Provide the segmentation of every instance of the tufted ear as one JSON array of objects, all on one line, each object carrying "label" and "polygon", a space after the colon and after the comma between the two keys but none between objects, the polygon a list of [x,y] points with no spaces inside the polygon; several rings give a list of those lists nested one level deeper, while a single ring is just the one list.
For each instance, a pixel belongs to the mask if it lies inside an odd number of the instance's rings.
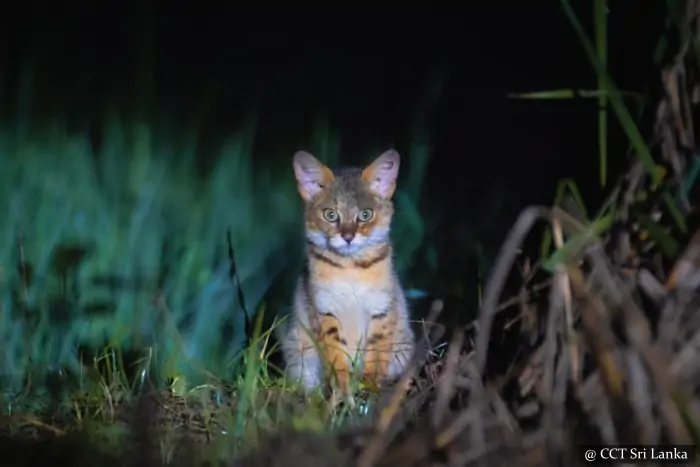
[{"label": "tufted ear", "polygon": [[294,154],[293,161],[293,166],[296,179],[298,183],[298,189],[301,196],[305,201],[309,201],[317,195],[334,180],[334,176],[331,170],[322,163],[311,154],[305,151],[299,151]]},{"label": "tufted ear", "polygon": [[400,163],[400,158],[399,153],[392,149],[387,151],[382,154],[371,164],[362,171],[362,179],[374,193],[383,198],[389,199],[393,196],[396,186],[396,181],[398,174]]}]

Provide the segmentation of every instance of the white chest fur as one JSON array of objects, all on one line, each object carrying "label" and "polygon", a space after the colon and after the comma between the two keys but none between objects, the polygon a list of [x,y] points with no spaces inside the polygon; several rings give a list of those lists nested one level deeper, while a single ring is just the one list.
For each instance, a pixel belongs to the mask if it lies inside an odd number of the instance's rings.
[{"label": "white chest fur", "polygon": [[347,343],[350,350],[358,346],[363,346],[365,342],[370,320],[375,316],[386,313],[392,301],[391,291],[363,281],[358,278],[339,277],[322,285],[317,285],[313,294],[316,308],[319,313],[333,315],[340,321],[342,334]]}]

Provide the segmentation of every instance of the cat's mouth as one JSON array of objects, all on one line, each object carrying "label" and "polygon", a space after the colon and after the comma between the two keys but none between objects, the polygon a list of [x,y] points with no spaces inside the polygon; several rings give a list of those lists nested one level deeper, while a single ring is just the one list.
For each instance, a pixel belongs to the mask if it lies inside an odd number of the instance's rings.
[{"label": "cat's mouth", "polygon": [[344,245],[332,248],[336,251],[336,252],[344,256],[353,256],[360,252],[361,248],[359,246],[351,244],[346,244]]},{"label": "cat's mouth", "polygon": [[360,237],[356,237],[349,243],[339,236],[335,236],[330,239],[330,244],[331,248],[341,255],[346,256],[353,256],[358,254],[362,249],[364,243]]}]

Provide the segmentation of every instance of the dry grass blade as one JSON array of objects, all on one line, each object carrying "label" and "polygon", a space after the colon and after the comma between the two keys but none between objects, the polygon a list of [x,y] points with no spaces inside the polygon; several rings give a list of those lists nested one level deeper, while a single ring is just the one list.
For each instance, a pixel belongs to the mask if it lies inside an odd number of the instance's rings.
[{"label": "dry grass blade", "polygon": [[[365,449],[360,456],[358,460],[358,467],[371,467],[375,464],[382,450],[386,448],[390,441],[387,435],[391,423],[394,419],[399,410],[400,405],[404,398],[410,381],[414,378],[416,371],[420,364],[426,357],[430,349],[432,342],[424,338],[421,345],[417,346],[413,356],[397,385],[395,386],[393,394],[386,407],[381,409],[379,419],[375,427],[375,433]],[[443,308],[443,303],[437,299],[433,304],[427,320],[429,326],[436,322]]]},{"label": "dry grass blade", "polygon": [[[674,396],[678,398],[682,391],[668,374],[668,364],[651,343],[651,332],[648,321],[631,296],[630,292],[624,282],[620,280],[618,276],[611,272],[608,262],[604,256],[600,244],[589,251],[594,265],[594,270],[600,278],[598,279],[615,305],[621,309],[627,336],[646,364],[649,368],[662,401],[662,411],[668,425],[672,441],[678,444],[692,444],[692,439],[684,424],[680,413],[673,403]],[[698,419],[697,415],[693,414],[693,418]]]},{"label": "dry grass blade", "polygon": [[519,247],[538,219],[546,219],[550,218],[550,209],[542,207],[529,207],[522,213],[509,233],[500,251],[494,266],[493,271],[485,289],[484,301],[480,311],[478,322],[478,333],[476,341],[476,363],[479,373],[483,374],[487,359],[488,347],[493,319],[497,312],[498,300],[511,268],[519,251]]},{"label": "dry grass blade", "polygon": [[[562,452],[565,444],[563,426],[565,412],[564,407],[568,377],[569,357],[573,356],[573,352],[563,354],[557,363],[556,359],[558,342],[562,340],[569,342],[573,341],[572,333],[569,329],[573,320],[571,316],[571,300],[568,277],[564,265],[559,265],[556,269],[553,286],[550,292],[550,305],[548,315],[545,345],[545,364],[543,388],[547,391],[546,395],[545,430],[547,434],[548,457],[551,464],[558,463],[558,453]],[[564,243],[561,224],[556,218],[552,220],[553,228],[553,236],[555,244],[558,249],[562,248]]]},{"label": "dry grass blade", "polygon": [[697,288],[700,284],[700,274],[697,273],[700,271],[700,230],[697,230],[691,238],[689,244],[686,248],[681,256],[677,261],[672,270],[666,283],[667,290],[673,290],[679,286],[691,289]]},{"label": "dry grass blade", "polygon": [[574,294],[580,305],[581,322],[586,340],[591,349],[597,365],[599,377],[607,395],[610,399],[610,405],[615,411],[612,415],[612,421],[617,423],[629,419],[630,410],[624,397],[623,373],[618,363],[618,358],[617,340],[611,328],[610,319],[606,313],[603,305],[598,298],[588,293],[584,277],[579,268],[569,267],[568,272]]},{"label": "dry grass blade", "polygon": [[435,428],[439,427],[442,423],[446,414],[449,404],[456,391],[457,372],[458,368],[460,353],[462,348],[464,337],[464,330],[458,329],[454,334],[450,343],[445,361],[445,369],[438,383],[437,392],[437,399],[433,411],[432,423]]}]

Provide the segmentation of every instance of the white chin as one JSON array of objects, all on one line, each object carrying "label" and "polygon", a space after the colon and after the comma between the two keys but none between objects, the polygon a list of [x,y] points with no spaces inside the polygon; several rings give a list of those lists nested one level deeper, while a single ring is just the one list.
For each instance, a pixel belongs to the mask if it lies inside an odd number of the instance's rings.
[{"label": "white chin", "polygon": [[331,247],[340,254],[344,256],[352,256],[358,253],[361,249],[361,245],[355,239],[349,244],[341,238],[332,237],[329,243]]}]

